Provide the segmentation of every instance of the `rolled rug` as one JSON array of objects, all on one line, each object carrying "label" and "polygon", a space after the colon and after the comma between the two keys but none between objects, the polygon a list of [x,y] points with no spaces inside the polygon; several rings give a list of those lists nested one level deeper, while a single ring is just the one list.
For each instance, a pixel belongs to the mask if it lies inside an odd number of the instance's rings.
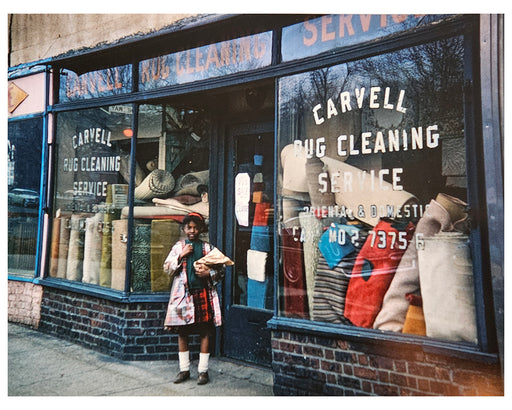
[{"label": "rolled rug", "polygon": [[[414,239],[409,244],[402,258],[387,292],[384,297],[382,307],[375,320],[374,324],[374,328],[387,331],[401,332],[403,327],[407,312],[409,308],[409,303],[403,295],[412,294],[420,295],[420,282],[418,266],[418,250]],[[425,238],[433,236],[441,231],[451,230],[451,223],[450,216],[446,209],[435,200],[431,200],[430,204],[417,224],[413,238]]]},{"label": "rolled rug", "polygon": [[135,199],[140,200],[149,200],[158,197],[162,197],[170,193],[173,189],[175,185],[175,180],[171,173],[165,170],[157,169],[153,171],[142,181],[140,185],[135,188],[134,195]]},{"label": "rolled rug", "polygon": [[302,230],[298,229],[283,228],[282,231],[282,246],[284,293],[284,299],[285,315],[291,317],[309,318],[308,308],[302,246],[300,239]]},{"label": "rolled rug", "polygon": [[85,218],[79,214],[72,214],[70,222],[71,226],[69,243],[68,260],[66,274],[66,279],[76,281],[82,281],[83,273],[84,242],[85,236]]},{"label": "rolled rug", "polygon": [[347,264],[342,267],[341,264],[330,269],[324,256],[320,253],[318,263],[314,286],[314,291],[311,315],[313,320],[318,321],[351,325],[350,321],[345,318],[344,314],[346,293],[350,279],[350,272],[355,261],[356,255],[347,255]]},{"label": "rolled rug", "polygon": [[313,297],[314,293],[315,279],[320,252],[318,245],[322,232],[322,222],[311,213],[301,212],[299,215],[300,224],[304,238],[302,245],[304,256],[303,254],[307,294],[309,311],[311,312],[313,308]]},{"label": "rolled rug", "polygon": [[182,204],[176,200],[172,198],[163,199],[157,198],[153,198],[153,203],[158,207],[165,207],[169,209],[169,212],[173,212],[176,214],[187,214],[192,212],[196,212],[201,214],[205,218],[209,218],[209,203],[201,201],[195,204],[189,205]]},{"label": "rolled rug", "polygon": [[57,277],[58,268],[59,248],[59,243],[61,220],[61,216],[53,218],[52,233],[50,264],[50,277]]},{"label": "rolled rug", "polygon": [[[344,317],[346,295],[352,272],[359,252],[364,245],[368,233],[359,226],[356,227],[359,237],[357,240],[352,235],[355,250],[350,253],[345,253],[344,257],[332,268],[330,268],[324,255],[319,251],[319,257],[314,284],[312,315],[313,320],[351,325],[350,321]],[[353,232],[350,228],[349,232]]]},{"label": "rolled rug", "polygon": [[420,335],[425,337],[426,333],[425,319],[423,311],[422,304],[421,296],[410,294],[406,294],[405,297],[409,304],[404,323],[402,331],[403,333]]},{"label": "rolled rug", "polygon": [[132,290],[136,292],[151,292],[151,224],[141,223],[136,221],[134,224],[134,234],[132,248]]},{"label": "rolled rug", "polygon": [[[134,218],[141,219],[172,219],[176,218],[180,222],[189,212],[186,211],[164,206],[133,206],[133,214]],[[127,219],[129,214],[129,207],[123,207],[121,213],[121,219]]]},{"label": "rolled rug", "polygon": [[427,336],[440,339],[454,341],[464,341],[472,343],[477,343],[476,315],[473,276],[473,266],[469,246],[469,236],[456,232],[441,232],[433,236],[424,239],[424,248],[418,250],[419,273]]},{"label": "rolled rug", "polygon": [[193,172],[186,174],[178,179],[176,184],[175,195],[200,195],[204,189],[208,190],[209,182],[209,170],[205,170],[203,171]]},{"label": "rolled rug", "polygon": [[102,233],[103,237],[102,244],[102,251],[100,265],[100,286],[109,287],[111,286],[111,280],[112,276],[111,269],[112,241],[112,227],[113,217],[111,205],[107,204],[106,211],[104,215],[104,219],[102,227]]},{"label": "rolled rug", "polygon": [[179,196],[174,196],[173,199],[184,205],[193,205],[198,203],[202,200],[200,196],[194,195],[181,195]]},{"label": "rolled rug", "polygon": [[151,291],[156,292],[166,292],[170,291],[170,284],[171,286],[169,275],[164,271],[163,266],[164,262],[172,247],[179,239],[180,235],[180,225],[178,222],[171,220],[153,220],[151,223],[151,256],[150,260],[151,266]]},{"label": "rolled rug", "polygon": [[267,202],[261,202],[255,204],[254,216],[253,221],[253,226],[267,226],[269,217],[270,216],[272,211],[271,204]]},{"label": "rolled rug", "polygon": [[359,237],[360,228],[356,226],[333,223],[321,236],[318,246],[328,264],[329,268],[333,269],[346,256],[356,250],[355,245],[352,240],[354,236]]},{"label": "rolled rug", "polygon": [[86,219],[86,229],[84,247],[83,280],[84,283],[99,284],[99,278],[101,263],[101,254],[103,237],[102,232],[103,212],[98,212],[93,216]]},{"label": "rolled rug", "polygon": [[406,225],[394,222],[383,218],[370,233],[357,257],[347,289],[344,316],[357,326],[369,328],[373,326],[374,321],[381,308],[384,296],[387,291],[406,248],[400,246],[400,233],[406,233],[403,237],[408,243],[412,237],[415,226],[411,223]]},{"label": "rolled rug", "polygon": [[66,278],[67,267],[68,253],[69,249],[70,227],[70,217],[62,217],[60,225],[59,246],[59,254],[58,259],[57,276],[55,277],[62,278]]},{"label": "rolled rug", "polygon": [[112,233],[111,237],[112,241],[111,250],[111,283],[110,288],[122,291],[125,291],[126,268],[127,238],[128,220],[124,219],[119,220],[114,220],[112,223]]},{"label": "rolled rug", "polygon": [[333,192],[331,192],[330,179],[329,177],[326,181],[327,187],[323,193],[323,188],[319,183],[319,174],[326,171],[326,167],[322,161],[316,157],[312,158],[308,158],[306,162],[306,178],[312,206],[318,208],[332,206],[336,204],[335,196]]}]

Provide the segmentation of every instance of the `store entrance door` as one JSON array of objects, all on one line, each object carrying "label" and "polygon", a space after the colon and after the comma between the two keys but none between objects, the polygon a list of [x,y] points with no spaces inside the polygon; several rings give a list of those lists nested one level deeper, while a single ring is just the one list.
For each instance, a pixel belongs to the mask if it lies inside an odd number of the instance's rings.
[{"label": "store entrance door", "polygon": [[274,304],[273,209],[274,178],[273,173],[274,143],[273,122],[232,127],[229,131],[229,156],[232,161],[227,170],[226,226],[227,238],[227,245],[235,259],[235,265],[228,270],[225,282],[225,307],[223,333],[223,348],[225,356],[264,366],[271,366],[271,335],[266,323],[273,315]]}]

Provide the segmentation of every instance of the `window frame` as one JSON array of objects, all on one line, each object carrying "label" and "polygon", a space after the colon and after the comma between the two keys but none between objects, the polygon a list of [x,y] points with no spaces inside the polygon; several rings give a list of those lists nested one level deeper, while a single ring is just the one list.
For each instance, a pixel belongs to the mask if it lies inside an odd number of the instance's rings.
[{"label": "window frame", "polygon": [[44,268],[44,264],[41,259],[44,249],[43,243],[45,235],[45,211],[47,203],[47,182],[48,170],[47,166],[48,160],[48,145],[47,147],[48,135],[49,113],[48,107],[50,103],[51,75],[49,68],[43,64],[39,65],[35,64],[25,64],[9,70],[8,75],[8,80],[11,81],[44,73],[43,110],[27,114],[19,115],[14,114],[8,117],[8,125],[15,122],[37,119],[41,119],[41,123],[42,132],[40,136],[41,152],[41,162],[39,180],[39,203],[37,209],[38,226],[36,240],[36,249],[34,275],[30,278],[20,276],[8,273],[8,280],[28,281],[35,282]]},{"label": "window frame", "polygon": [[8,279],[26,281],[30,281],[37,277],[40,267],[41,243],[43,232],[43,224],[42,209],[45,202],[43,194],[44,192],[44,183],[45,177],[43,173],[45,153],[45,142],[44,138],[45,128],[45,118],[44,113],[35,113],[12,118],[8,118],[8,125],[15,123],[21,123],[34,120],[39,120],[42,133],[39,137],[42,145],[41,154],[41,168],[39,178],[39,202],[37,206],[37,213],[38,227],[36,237],[36,248],[34,272],[32,278],[27,277],[8,272]]}]

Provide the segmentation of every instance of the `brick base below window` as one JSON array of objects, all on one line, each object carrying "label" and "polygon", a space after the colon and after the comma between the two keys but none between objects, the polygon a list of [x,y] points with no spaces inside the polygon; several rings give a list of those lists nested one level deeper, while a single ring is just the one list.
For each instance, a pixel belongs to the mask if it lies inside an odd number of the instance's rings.
[{"label": "brick base below window", "polygon": [[288,331],[273,331],[272,338],[274,381],[274,394],[279,396],[288,395],[338,395],[345,396],[362,395],[385,396],[405,396],[418,395],[443,396],[504,395],[503,382],[499,364],[488,364],[422,352],[422,348],[412,349],[390,349],[382,345],[351,342],[338,339],[301,334]]},{"label": "brick base below window", "polygon": [[8,282],[8,320],[12,322],[25,324],[38,329],[40,318],[40,308],[43,291],[43,287],[29,282],[10,280]]},{"label": "brick base below window", "polygon": [[[178,360],[178,347],[177,336],[163,329],[167,303],[162,302],[154,303],[121,303],[59,289],[45,287],[41,305],[41,317],[39,325],[39,330],[46,332],[124,360]],[[198,357],[200,339],[196,336],[192,336],[189,341],[192,360]]]}]

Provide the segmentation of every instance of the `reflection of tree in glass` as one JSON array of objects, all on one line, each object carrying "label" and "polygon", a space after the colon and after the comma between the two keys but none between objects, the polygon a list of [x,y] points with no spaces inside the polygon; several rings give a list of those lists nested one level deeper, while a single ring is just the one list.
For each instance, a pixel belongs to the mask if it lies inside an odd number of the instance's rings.
[{"label": "reflection of tree in glass", "polygon": [[400,88],[406,91],[406,102],[411,109],[407,113],[407,120],[417,123],[431,124],[438,123],[444,132],[453,135],[460,135],[463,130],[462,122],[463,72],[463,41],[460,36],[446,39],[351,63],[355,75],[370,78],[372,85],[383,87],[390,87],[396,93]]}]

